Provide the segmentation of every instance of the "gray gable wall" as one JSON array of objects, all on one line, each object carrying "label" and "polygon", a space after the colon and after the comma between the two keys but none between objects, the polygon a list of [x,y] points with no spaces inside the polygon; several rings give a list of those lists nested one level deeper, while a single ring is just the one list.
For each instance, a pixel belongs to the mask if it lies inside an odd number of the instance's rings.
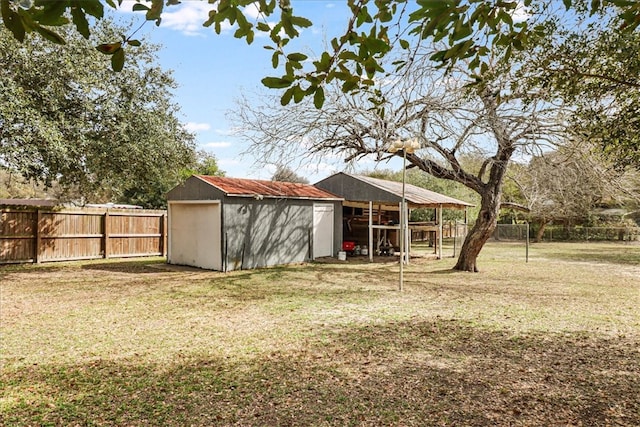
[{"label": "gray gable wall", "polygon": [[178,200],[221,200],[225,197],[224,193],[215,187],[194,176],[190,176],[183,184],[176,187],[167,193],[167,201]]},{"label": "gray gable wall", "polygon": [[315,186],[340,196],[349,201],[366,202],[370,201],[397,204],[401,202],[402,197],[376,187],[343,173],[337,173],[315,184]]}]

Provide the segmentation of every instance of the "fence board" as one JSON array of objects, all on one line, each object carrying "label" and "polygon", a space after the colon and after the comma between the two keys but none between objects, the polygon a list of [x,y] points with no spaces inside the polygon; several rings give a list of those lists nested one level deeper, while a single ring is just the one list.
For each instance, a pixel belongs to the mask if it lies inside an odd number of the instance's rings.
[{"label": "fence board", "polygon": [[0,264],[13,263],[61,261],[84,259],[165,255],[166,239],[166,211],[134,210],[84,209],[37,210],[27,208],[23,209],[0,209]]}]

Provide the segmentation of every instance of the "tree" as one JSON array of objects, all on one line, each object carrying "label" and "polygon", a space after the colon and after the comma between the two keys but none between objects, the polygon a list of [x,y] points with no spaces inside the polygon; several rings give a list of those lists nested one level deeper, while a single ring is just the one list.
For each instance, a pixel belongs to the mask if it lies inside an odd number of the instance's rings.
[{"label": "tree", "polygon": [[[387,102],[372,109],[368,94],[346,95],[338,85],[328,91],[325,106],[319,111],[311,108],[305,100],[296,105],[278,108],[278,99],[272,99],[269,105],[253,105],[245,101],[238,109],[237,128],[244,129],[243,137],[252,142],[252,149],[266,160],[321,153],[340,156],[349,162],[368,156],[380,161],[389,157],[388,146],[397,138],[418,138],[422,149],[406,156],[410,165],[435,177],[460,183],[480,195],[480,209],[474,225],[465,240],[455,269],[467,271],[477,271],[477,256],[495,228],[501,203],[502,188],[509,163],[516,152],[534,152],[541,143],[553,144],[564,128],[559,120],[560,110],[545,102],[535,102],[529,95],[513,91],[515,75],[511,69],[498,65],[488,70],[481,83],[469,86],[470,76],[461,69],[448,73],[429,64],[430,51],[425,48],[421,59],[414,58],[413,63],[382,81],[376,89]],[[479,165],[472,162],[466,170],[461,160],[470,156],[483,159]]]},{"label": "tree", "polygon": [[181,171],[181,180],[185,180],[192,175],[223,176],[225,176],[225,171],[221,170],[218,165],[216,156],[204,150],[197,151],[195,162],[191,165]]},{"label": "tree", "polygon": [[586,17],[583,11],[572,25],[556,20],[547,22],[545,26],[553,36],[545,35],[536,42],[536,47],[530,51],[528,59],[536,64],[537,73],[522,79],[533,91],[541,87],[548,92],[550,98],[560,99],[573,107],[571,131],[579,138],[595,142],[598,149],[615,160],[619,169],[629,166],[640,169],[640,59],[637,54],[640,49],[640,32],[618,32],[611,18],[594,20]]},{"label": "tree", "polygon": [[310,183],[307,179],[295,173],[293,170],[286,166],[282,165],[278,165],[276,171],[271,179],[272,181],[287,182],[306,184]]},{"label": "tree", "polygon": [[529,209],[528,216],[535,225],[536,233],[535,241],[540,241],[544,235],[545,227],[552,222],[561,221],[567,224],[586,221],[595,207],[601,204],[623,200],[628,190],[624,188],[624,175],[611,167],[609,163],[593,153],[589,144],[584,143],[578,144],[574,142],[560,146],[555,150],[532,158],[527,165],[512,169],[510,175],[520,191],[521,203]]},{"label": "tree", "polygon": [[[324,104],[324,85],[337,80],[345,92],[374,85],[375,74],[386,71],[380,63],[396,44],[409,51],[421,41],[444,42],[439,50],[431,53],[431,60],[453,66],[458,60],[467,60],[467,69],[484,71],[491,52],[497,47],[502,51],[503,59],[508,61],[513,50],[522,50],[547,28],[539,24],[541,18],[558,1],[528,0],[426,0],[415,3],[408,0],[373,1],[369,0],[348,0],[352,15],[343,34],[331,40],[329,49],[313,62],[310,69],[304,68],[309,55],[299,52],[287,52],[286,47],[292,39],[300,36],[300,30],[312,26],[310,19],[295,15],[291,0],[211,0],[211,9],[202,24],[213,27],[219,34],[224,23],[237,26],[234,36],[251,44],[256,37],[256,32],[266,35],[270,43],[264,47],[273,51],[272,64],[275,69],[283,64],[284,74],[279,77],[267,77],[262,81],[267,87],[286,89],[282,97],[283,105],[311,95],[317,108]],[[105,13],[101,0],[70,1],[22,0],[0,0],[0,11],[3,20],[16,39],[23,41],[29,32],[35,32],[55,43],[65,44],[65,39],[50,28],[73,23],[78,32],[88,39],[90,35],[89,17],[101,19]],[[632,33],[640,24],[640,4],[630,0],[593,0],[585,8],[583,0],[562,0],[562,7],[568,11],[587,9],[591,14],[614,13],[618,27]],[[111,56],[113,69],[122,70],[126,52],[140,44],[131,34],[100,45],[100,51]],[[144,12],[146,19],[160,25],[166,0],[137,0],[134,11]],[[248,7],[256,8],[260,17],[255,23],[248,20],[244,9]],[[519,12],[529,15],[529,20],[514,19]],[[111,7],[116,8],[116,0],[103,0]],[[176,0],[167,0],[167,7],[180,3]]]},{"label": "tree", "polygon": [[165,204],[164,193],[177,183],[180,169],[194,162],[194,140],[178,119],[178,107],[171,102],[171,90],[175,84],[170,75],[155,64],[156,45],[143,45],[129,59],[129,67],[118,75],[104,68],[101,54],[92,47],[96,40],[109,39],[126,30],[104,20],[94,30],[95,38],[87,42],[71,31],[65,37],[74,42],[64,46],[50,45],[37,36],[19,43],[0,25],[0,85],[3,94],[0,98],[0,164],[8,171],[50,186],[57,182],[70,198],[80,198],[94,202],[113,201],[140,204],[149,207],[159,207]]},{"label": "tree", "polygon": [[0,169],[0,198],[45,198],[47,195],[44,189],[38,185],[25,179],[20,175],[13,174],[1,168]]}]

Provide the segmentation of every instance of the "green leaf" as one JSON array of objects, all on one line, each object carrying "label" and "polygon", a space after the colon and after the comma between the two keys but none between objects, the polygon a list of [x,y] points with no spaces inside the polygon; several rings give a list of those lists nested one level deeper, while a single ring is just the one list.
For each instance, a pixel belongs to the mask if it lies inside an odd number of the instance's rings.
[{"label": "green leaf", "polygon": [[72,19],[75,26],[79,33],[87,40],[90,36],[89,24],[85,15],[79,7],[72,7],[71,10]]},{"label": "green leaf", "polygon": [[111,63],[113,71],[119,72],[123,69],[125,61],[125,53],[124,49],[120,48],[120,49],[116,50],[112,56],[111,61]]},{"label": "green leaf", "polygon": [[350,92],[357,88],[359,83],[359,79],[356,77],[353,78],[348,80],[345,80],[342,86],[342,90],[345,94],[346,93]]},{"label": "green leaf", "polygon": [[141,42],[138,40],[136,39],[132,39],[134,40],[128,40],[127,43],[132,46],[138,47],[141,46]]},{"label": "green leaf", "polygon": [[163,0],[151,0],[151,8],[147,11],[146,16],[146,20],[155,20],[157,25],[159,25],[164,4]]},{"label": "green leaf", "polygon": [[410,45],[410,44],[407,40],[403,39],[400,39],[400,44],[403,49],[409,49]]},{"label": "green leaf", "polygon": [[296,104],[300,103],[304,98],[305,96],[305,91],[301,89],[302,88],[298,85],[297,85],[293,87],[293,99]]},{"label": "green leaf", "polygon": [[46,2],[43,8],[36,11],[32,14],[33,19],[42,25],[53,26],[58,26],[67,24],[70,21],[64,16],[67,10],[68,2],[67,1],[54,1]]},{"label": "green leaf", "polygon": [[74,6],[76,5],[80,7],[88,14],[92,16],[101,19],[104,15],[104,8],[100,0],[81,0],[77,1],[72,2]]},{"label": "green leaf", "polygon": [[290,87],[292,83],[291,79],[280,78],[276,77],[266,77],[261,80],[263,85],[269,88],[275,89],[279,89],[286,88]]},{"label": "green leaf", "polygon": [[372,17],[370,15],[366,6],[363,6],[359,11],[357,15],[356,27],[359,27],[365,23],[372,23],[373,21]]},{"label": "green leaf", "polygon": [[309,20],[305,18],[296,16],[292,16],[290,20],[293,25],[304,28],[307,28],[312,26],[312,21]]},{"label": "green leaf", "polygon": [[306,60],[308,57],[307,55],[300,53],[292,53],[286,56],[288,60],[298,62]]},{"label": "green leaf", "polygon": [[285,106],[289,104],[291,100],[293,95],[294,89],[295,88],[291,87],[290,88],[286,90],[281,98],[280,102],[282,106]]},{"label": "green leaf", "polygon": [[139,11],[149,11],[150,9],[147,5],[140,3],[135,3],[132,8],[132,9],[134,12]]},{"label": "green leaf", "polygon": [[96,45],[96,49],[102,53],[112,55],[110,54],[114,54],[117,50],[121,48],[122,44],[120,41],[116,43],[101,44],[97,46]]},{"label": "green leaf", "polygon": [[271,29],[271,27],[267,24],[263,22],[259,22],[256,24],[256,28],[261,31],[265,32],[269,32]]},{"label": "green leaf", "polygon": [[44,38],[54,43],[63,45],[66,44],[65,40],[58,34],[53,31],[39,25],[35,27],[35,31],[42,35]]},{"label": "green leaf", "polygon": [[21,42],[23,42],[25,37],[25,29],[22,21],[19,16],[16,12],[12,10],[9,4],[9,0],[1,0],[0,7],[1,13],[4,25],[11,31],[14,37]]},{"label": "green leaf", "polygon": [[320,85],[316,90],[314,96],[314,105],[317,109],[321,109],[323,105],[325,100],[325,96],[323,88]]}]

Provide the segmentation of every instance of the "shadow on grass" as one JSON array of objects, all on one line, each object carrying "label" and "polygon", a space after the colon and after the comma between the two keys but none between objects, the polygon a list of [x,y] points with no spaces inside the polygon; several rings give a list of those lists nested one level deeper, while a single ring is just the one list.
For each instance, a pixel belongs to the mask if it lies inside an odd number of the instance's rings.
[{"label": "shadow on grass", "polygon": [[603,339],[582,334],[513,336],[509,332],[483,330],[455,320],[438,319],[434,321],[392,322],[328,331],[322,330],[296,348],[228,358],[204,357],[193,354],[176,355],[170,363],[145,364],[130,360],[116,362],[103,360],[65,366],[30,366],[18,369],[6,368],[0,375],[5,395],[0,418],[1,425],[341,425],[456,425],[479,426],[508,425],[640,425],[640,357],[638,342],[632,338]]},{"label": "shadow on grass", "polygon": [[113,260],[89,262],[82,265],[82,269],[89,270],[94,270],[107,272],[111,272],[135,274],[155,273],[162,272],[171,272],[171,270],[161,269],[161,267],[167,265],[164,259],[138,258],[134,260]]},{"label": "shadow on grass", "polygon": [[71,261],[49,262],[45,264],[14,264],[0,265],[0,275],[4,274],[15,273],[42,274],[59,272],[70,269],[96,270],[100,271],[137,274],[146,273],[158,273],[160,270],[152,266],[166,265],[164,258],[154,257],[154,258],[116,259],[101,259],[81,261]]}]

